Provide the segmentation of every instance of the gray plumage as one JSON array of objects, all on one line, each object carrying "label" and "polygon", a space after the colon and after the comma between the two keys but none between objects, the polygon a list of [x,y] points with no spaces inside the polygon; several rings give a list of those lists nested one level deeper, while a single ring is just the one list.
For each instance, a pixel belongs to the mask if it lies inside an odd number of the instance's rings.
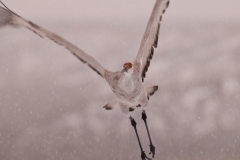
[{"label": "gray plumage", "polygon": [[82,62],[87,64],[91,68],[106,80],[110,86],[115,96],[115,99],[104,106],[105,109],[109,110],[113,109],[116,105],[120,106],[123,113],[127,114],[132,111],[137,107],[141,107],[144,109],[146,108],[149,98],[158,89],[157,86],[143,87],[143,81],[145,77],[153,55],[154,50],[157,46],[158,42],[158,36],[160,27],[160,23],[162,16],[169,4],[169,0],[157,0],[155,4],[150,18],[148,23],[143,37],[141,43],[138,53],[132,67],[133,67],[131,74],[125,67],[122,71],[112,72],[107,70],[101,65],[92,57],[79,48],[58,35],[43,28],[32,22],[25,19],[13,12],[4,5],[7,8],[0,7],[0,27],[7,25],[24,27],[27,28],[43,38],[46,37],[63,46],[67,49]]}]

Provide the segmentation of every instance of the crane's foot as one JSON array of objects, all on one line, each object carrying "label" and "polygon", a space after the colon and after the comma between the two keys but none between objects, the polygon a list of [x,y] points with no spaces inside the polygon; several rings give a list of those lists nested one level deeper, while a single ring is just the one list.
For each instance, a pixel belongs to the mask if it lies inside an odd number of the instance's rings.
[{"label": "crane's foot", "polygon": [[152,158],[154,158],[155,154],[155,146],[153,146],[153,144],[148,145],[150,146],[150,150],[149,154],[152,154]]},{"label": "crane's foot", "polygon": [[151,160],[151,159],[147,157],[144,151],[142,151],[141,156],[142,160]]}]

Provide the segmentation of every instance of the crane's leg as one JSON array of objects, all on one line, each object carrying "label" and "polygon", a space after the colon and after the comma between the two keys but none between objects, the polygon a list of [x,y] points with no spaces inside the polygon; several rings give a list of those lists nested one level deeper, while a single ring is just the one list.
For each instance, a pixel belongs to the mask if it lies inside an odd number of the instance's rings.
[{"label": "crane's leg", "polygon": [[150,153],[148,154],[152,154],[153,159],[155,155],[155,148],[153,144],[152,143],[151,138],[148,127],[146,119],[147,119],[147,116],[145,110],[143,110],[142,114],[142,118],[145,124],[147,131],[150,143],[149,147],[150,145]]},{"label": "crane's leg", "polygon": [[150,160],[152,159],[148,158],[142,148],[142,147],[139,137],[137,130],[136,125],[137,124],[135,120],[130,116],[130,118],[129,116],[132,126],[133,126],[138,140],[141,152],[141,156],[142,160],[147,160],[145,159]]}]

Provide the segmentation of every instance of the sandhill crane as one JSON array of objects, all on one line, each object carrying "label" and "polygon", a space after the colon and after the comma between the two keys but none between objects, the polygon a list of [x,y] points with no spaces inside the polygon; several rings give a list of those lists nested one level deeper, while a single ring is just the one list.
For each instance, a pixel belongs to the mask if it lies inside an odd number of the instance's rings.
[{"label": "sandhill crane", "polygon": [[139,144],[141,152],[141,156],[142,160],[149,159],[143,150],[138,134],[136,126],[136,121],[131,117],[130,112],[135,110],[138,106],[142,108],[142,118],[144,121],[147,131],[150,143],[150,152],[154,159],[155,152],[155,148],[151,140],[151,139],[147,123],[146,109],[148,102],[149,98],[158,88],[158,86],[154,86],[146,87],[143,85],[144,79],[154,52],[154,48],[156,48],[158,43],[158,37],[160,26],[160,22],[163,14],[169,5],[169,0],[156,0],[153,10],[146,29],[142,39],[139,51],[133,64],[128,62],[123,65],[123,69],[115,72],[110,71],[106,69],[101,65],[92,57],[77,47],[58,35],[45,29],[34,23],[25,19],[12,11],[0,1],[4,7],[0,7],[0,27],[7,25],[15,26],[19,26],[27,28],[37,34],[41,37],[47,37],[57,43],[64,46],[75,56],[81,61],[85,63],[107,81],[115,96],[115,99],[108,103],[103,107],[107,110],[112,110],[115,106],[119,106],[122,112],[129,117],[131,124],[135,131]]}]

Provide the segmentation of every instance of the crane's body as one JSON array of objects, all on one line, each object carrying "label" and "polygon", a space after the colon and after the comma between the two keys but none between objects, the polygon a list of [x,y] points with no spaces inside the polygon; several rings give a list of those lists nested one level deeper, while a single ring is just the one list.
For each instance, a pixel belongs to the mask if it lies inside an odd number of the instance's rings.
[{"label": "crane's body", "polygon": [[108,83],[112,90],[115,96],[115,100],[112,101],[105,106],[103,107],[109,110],[113,109],[115,106],[119,106],[124,114],[128,116],[129,112],[134,111],[136,107],[142,107],[144,110],[147,106],[149,98],[149,96],[153,94],[158,88],[157,86],[148,87],[144,87],[143,82],[142,84],[142,79],[139,75],[139,66],[141,65],[137,65],[132,67],[134,68],[127,71],[124,71],[126,70],[114,72],[106,71],[104,77]]}]

